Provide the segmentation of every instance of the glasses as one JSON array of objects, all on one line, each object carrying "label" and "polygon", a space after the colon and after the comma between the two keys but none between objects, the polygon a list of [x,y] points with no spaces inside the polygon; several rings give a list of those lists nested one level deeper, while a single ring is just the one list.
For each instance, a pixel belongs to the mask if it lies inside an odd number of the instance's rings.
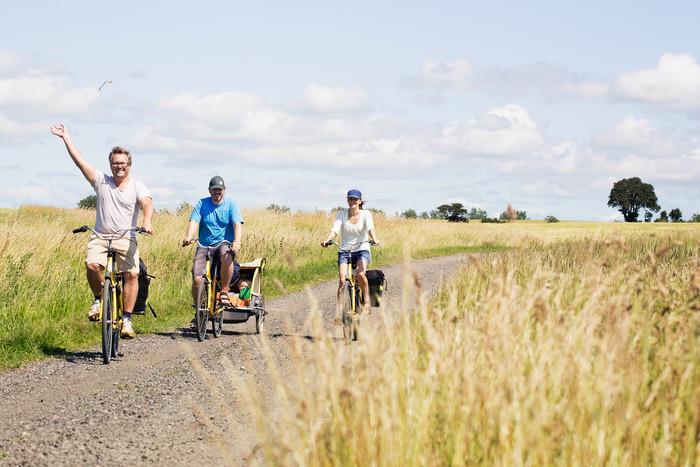
[{"label": "glasses", "polygon": [[111,166],[127,166],[130,164],[127,162],[113,162],[112,161]]}]

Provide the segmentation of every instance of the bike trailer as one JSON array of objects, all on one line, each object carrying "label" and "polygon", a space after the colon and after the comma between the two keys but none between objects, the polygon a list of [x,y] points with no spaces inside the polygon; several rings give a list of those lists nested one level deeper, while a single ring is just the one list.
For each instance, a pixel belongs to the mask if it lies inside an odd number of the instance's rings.
[{"label": "bike trailer", "polygon": [[141,257],[139,261],[138,290],[137,296],[133,311],[134,314],[141,315],[145,314],[147,307],[149,308],[154,317],[157,317],[156,313],[152,306],[148,301],[150,283],[156,277],[149,274],[145,263]]},{"label": "bike trailer", "polygon": [[383,271],[379,270],[367,270],[366,274],[369,284],[370,300],[372,308],[381,306],[383,291],[386,290],[387,284]]},{"label": "bike trailer", "polygon": [[250,297],[247,304],[228,307],[223,311],[223,319],[224,323],[241,323],[247,321],[249,317],[256,315],[256,309],[264,311],[264,304],[262,296],[262,275],[265,264],[265,258],[259,258],[250,262],[240,263],[240,275],[238,281],[233,286],[231,292],[240,292],[239,284],[245,281],[249,284],[250,290]]}]

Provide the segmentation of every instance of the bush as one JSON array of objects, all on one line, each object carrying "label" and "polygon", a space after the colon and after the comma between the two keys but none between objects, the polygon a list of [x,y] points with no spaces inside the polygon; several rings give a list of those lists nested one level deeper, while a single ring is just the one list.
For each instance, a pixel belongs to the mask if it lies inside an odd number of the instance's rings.
[{"label": "bush", "polygon": [[546,216],[544,220],[548,223],[555,223],[560,221],[554,216],[550,215],[548,216]]},{"label": "bush", "polygon": [[490,218],[486,217],[480,220],[483,223],[503,223],[507,222],[507,221],[496,218]]},{"label": "bush", "polygon": [[97,200],[96,195],[91,195],[82,199],[78,202],[77,207],[83,209],[96,209],[96,204]]},{"label": "bush", "polygon": [[415,210],[413,209],[408,209],[400,214],[400,217],[408,219],[416,219],[418,216]]},{"label": "bush", "polygon": [[274,212],[278,214],[290,212],[290,208],[288,206],[280,205],[274,203],[266,207],[266,209]]}]

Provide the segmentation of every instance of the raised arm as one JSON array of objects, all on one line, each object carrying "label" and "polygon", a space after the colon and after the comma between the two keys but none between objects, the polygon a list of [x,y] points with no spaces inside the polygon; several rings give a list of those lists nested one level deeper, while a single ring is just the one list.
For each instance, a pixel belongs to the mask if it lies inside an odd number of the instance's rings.
[{"label": "raised arm", "polygon": [[59,124],[50,127],[51,133],[62,139],[70,156],[75,164],[81,171],[84,176],[92,186],[94,184],[97,172],[95,168],[84,160],[78,150],[73,143],[67,128],[63,124]]}]

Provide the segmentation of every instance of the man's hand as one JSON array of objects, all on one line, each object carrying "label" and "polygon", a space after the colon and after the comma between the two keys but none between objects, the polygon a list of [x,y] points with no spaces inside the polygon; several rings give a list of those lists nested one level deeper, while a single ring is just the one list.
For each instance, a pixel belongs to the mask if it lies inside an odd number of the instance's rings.
[{"label": "man's hand", "polygon": [[193,243],[194,241],[194,240],[190,238],[186,238],[182,240],[181,245],[183,247],[185,247]]},{"label": "man's hand", "polygon": [[234,255],[237,255],[241,247],[241,245],[239,241],[234,241],[234,242],[231,247],[231,248],[234,253]]},{"label": "man's hand", "polygon": [[151,222],[144,222],[141,228],[143,232],[149,235],[153,235],[153,228]]},{"label": "man's hand", "polygon": [[50,130],[52,134],[61,138],[64,139],[69,136],[68,130],[65,128],[64,124],[60,123],[56,125],[50,126]]}]

